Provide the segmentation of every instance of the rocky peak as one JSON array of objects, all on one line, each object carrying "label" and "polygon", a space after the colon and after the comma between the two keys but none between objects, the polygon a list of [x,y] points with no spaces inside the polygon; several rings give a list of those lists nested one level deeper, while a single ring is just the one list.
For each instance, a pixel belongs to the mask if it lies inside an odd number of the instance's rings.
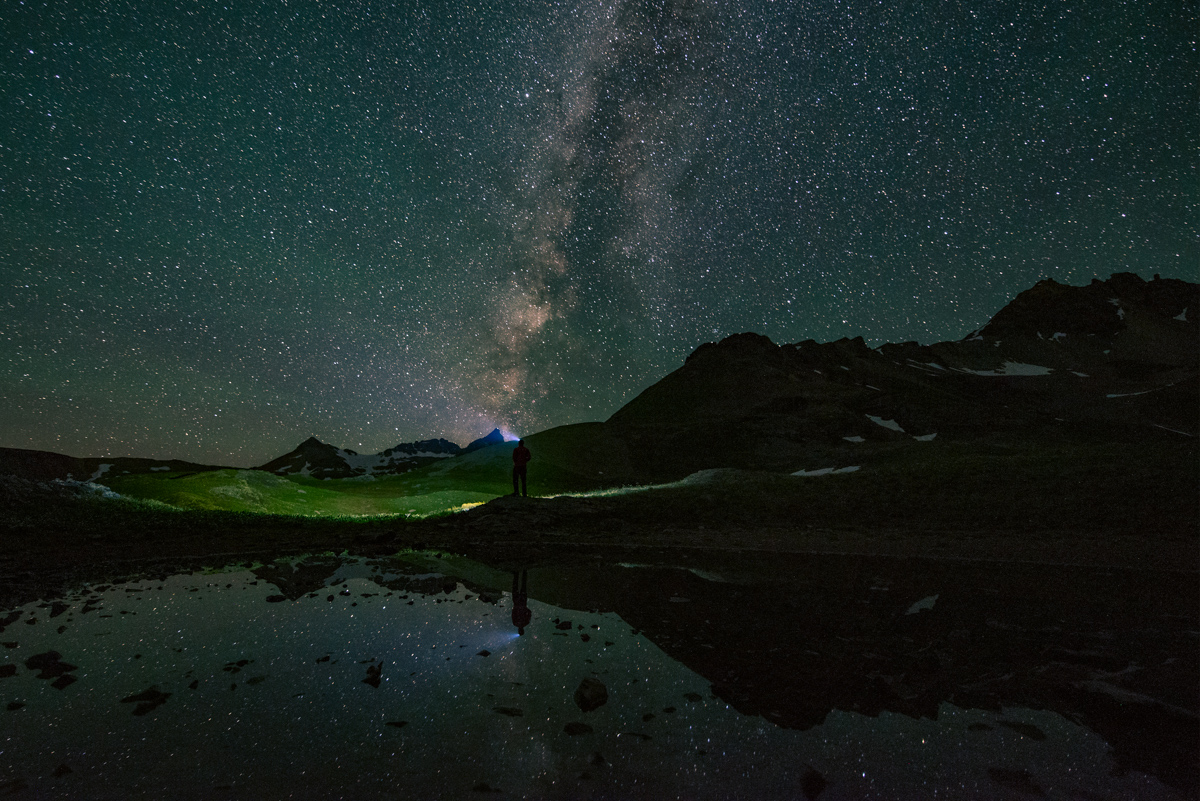
[{"label": "rocky peak", "polygon": [[729,358],[746,357],[753,357],[778,350],[778,346],[766,336],[751,332],[745,332],[729,336],[716,343],[709,342],[701,345],[686,358],[685,363],[695,360],[701,360],[713,357]]},{"label": "rocky peak", "polygon": [[1094,279],[1088,286],[1080,287],[1061,284],[1051,279],[1044,280],[1018,295],[977,333],[990,340],[1009,337],[1050,338],[1058,334],[1112,338],[1128,327],[1127,314],[1132,313],[1159,323],[1178,318],[1189,307],[1194,308],[1199,300],[1196,286],[1180,280],[1155,278],[1148,283],[1133,273],[1118,273],[1105,280]]},{"label": "rocky peak", "polygon": [[505,438],[499,429],[497,428],[483,437],[473,441],[461,451],[464,454],[469,453],[482,448],[505,442]]},{"label": "rocky peak", "polygon": [[387,457],[396,454],[416,454],[420,453],[458,455],[464,451],[460,446],[443,438],[438,438],[406,443],[402,443],[382,451],[380,455]]}]

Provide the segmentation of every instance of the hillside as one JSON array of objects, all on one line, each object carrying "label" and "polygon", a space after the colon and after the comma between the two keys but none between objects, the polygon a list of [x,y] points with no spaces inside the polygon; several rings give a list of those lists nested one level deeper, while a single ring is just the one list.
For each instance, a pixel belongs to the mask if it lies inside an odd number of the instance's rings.
[{"label": "hillside", "polygon": [[[892,465],[924,465],[931,470],[958,444],[992,454],[989,470],[1002,468],[1004,448],[1045,455],[1066,471],[1092,447],[1105,442],[1131,454],[1165,453],[1162,471],[1196,472],[1185,456],[1197,443],[1200,383],[1200,284],[1119,274],[1080,288],[1044,281],[1017,296],[980,329],[959,340],[925,346],[910,342],[870,348],[860,339],[778,345],[760,334],[744,333],[698,347],[681,365],[604,421],[551,428],[525,438],[534,456],[529,468],[530,490],[542,495],[677,481],[698,471],[717,469],[763,470],[782,473],[829,468],[893,469]],[[182,462],[138,459],[77,459],[56,454],[0,448],[0,471],[42,480],[65,478],[103,482],[124,493],[184,507],[293,514],[427,514],[508,494],[511,445],[498,429],[462,448],[443,439],[401,444],[370,456],[309,439],[290,452],[255,469],[266,476]],[[1160,461],[1136,458],[1142,470]]]},{"label": "hillside", "polygon": [[778,346],[762,335],[744,333],[701,346],[678,368],[614,414],[603,426],[612,449],[636,455],[629,467],[629,479],[661,480],[708,468],[733,467],[785,470],[817,454],[846,461],[871,451],[872,444],[1073,435],[1086,438],[1117,439],[1195,438],[1200,397],[1200,285],[1170,280],[1144,281],[1124,273],[1080,289],[1046,281],[1021,294],[982,329],[956,342],[888,344],[872,350],[860,339]]}]

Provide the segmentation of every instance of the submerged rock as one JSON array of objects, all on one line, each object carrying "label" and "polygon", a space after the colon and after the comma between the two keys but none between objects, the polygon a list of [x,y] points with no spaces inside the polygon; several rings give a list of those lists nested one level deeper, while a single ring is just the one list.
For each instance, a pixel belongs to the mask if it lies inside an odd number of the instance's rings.
[{"label": "submerged rock", "polygon": [[605,704],[608,699],[608,693],[605,685],[597,679],[589,677],[582,680],[574,695],[574,701],[579,708],[586,713],[594,710]]},{"label": "submerged rock", "polygon": [[1035,783],[1029,771],[1000,768],[988,768],[988,775],[991,780],[1002,787],[1038,797],[1046,797],[1045,791]]},{"label": "submerged rock", "polygon": [[472,787],[472,792],[489,793],[500,793],[503,791],[498,788],[492,787],[486,782],[481,782]]},{"label": "submerged rock", "polygon": [[823,775],[811,767],[808,767],[803,775],[801,779],[801,789],[805,797],[808,801],[812,801],[818,797],[826,788],[827,782]]},{"label": "submerged rock", "polygon": [[367,676],[361,681],[375,688],[380,687],[381,679],[382,664],[377,664],[368,666],[367,671]]},{"label": "submerged rock", "polygon": [[77,670],[77,666],[71,665],[61,661],[61,654],[56,651],[50,651],[25,659],[25,665],[28,669],[40,671],[37,678],[44,679],[59,678],[70,672]]},{"label": "submerged rock", "polygon": [[171,693],[164,693],[158,690],[156,686],[152,686],[142,692],[122,699],[120,703],[137,703],[132,715],[139,716],[144,715],[161,705],[170,697]]}]

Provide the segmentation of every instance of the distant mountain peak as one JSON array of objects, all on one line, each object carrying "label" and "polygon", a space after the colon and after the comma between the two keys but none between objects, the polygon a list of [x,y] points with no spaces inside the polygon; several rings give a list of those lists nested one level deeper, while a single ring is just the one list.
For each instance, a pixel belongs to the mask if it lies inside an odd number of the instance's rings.
[{"label": "distant mountain peak", "polygon": [[381,456],[390,456],[396,453],[415,455],[435,455],[456,456],[463,452],[462,448],[456,444],[442,438],[437,438],[407,443],[401,443],[381,452]]},{"label": "distant mountain peak", "polygon": [[473,441],[464,448],[462,453],[466,454],[485,447],[506,442],[505,437],[499,428],[495,428],[488,434],[480,438]]},{"label": "distant mountain peak", "polygon": [[779,348],[772,340],[764,335],[753,332],[743,332],[728,336],[717,342],[708,342],[701,345],[686,358],[685,362],[695,359],[703,359],[713,355],[724,355],[728,356],[749,355]]},{"label": "distant mountain peak", "polygon": [[465,451],[456,444],[441,438],[408,443],[400,443],[379,453],[361,455],[356,451],[324,443],[312,435],[292,451],[254,469],[284,475],[302,475],[317,478],[348,478],[399,474],[438,460],[459,455]]},{"label": "distant mountain peak", "polygon": [[1083,286],[1070,286],[1047,278],[1019,294],[981,329],[963,340],[922,345],[914,342],[868,347],[861,337],[777,346],[765,336],[745,332],[701,345],[680,366],[614,413],[605,424],[639,462],[680,475],[709,467],[783,465],[814,448],[844,449],[861,442],[981,436],[985,432],[1094,427],[1194,435],[1196,372],[1200,365],[1200,285],[1175,279],[1144,280],[1134,274],[1120,274]]},{"label": "distant mountain peak", "polygon": [[1019,294],[978,331],[967,337],[979,336],[988,339],[1010,337],[1051,338],[1057,335],[1093,337],[1111,339],[1130,326],[1126,313],[1133,313],[1150,325],[1162,324],[1173,317],[1176,321],[1187,307],[1197,303],[1197,286],[1180,280],[1155,278],[1148,282],[1134,273],[1115,273],[1107,280],[1093,279],[1089,285],[1081,287],[1064,284],[1046,278]]}]

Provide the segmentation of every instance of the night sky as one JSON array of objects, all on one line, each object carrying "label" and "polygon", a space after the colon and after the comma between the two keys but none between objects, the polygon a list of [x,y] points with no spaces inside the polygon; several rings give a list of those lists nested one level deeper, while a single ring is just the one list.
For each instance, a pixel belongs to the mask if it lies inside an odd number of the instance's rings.
[{"label": "night sky", "polygon": [[1121,271],[1198,281],[1197,212],[1197,7],[1195,2],[981,3],[809,2],[342,2],[8,2],[1,9],[0,127],[0,446],[251,466],[286,452],[308,436],[365,453],[439,435],[463,444],[497,426],[517,434],[607,417],[705,342],[750,329],[781,343],[862,335],[869,342],[960,339],[1040,278],[1080,284]]}]

